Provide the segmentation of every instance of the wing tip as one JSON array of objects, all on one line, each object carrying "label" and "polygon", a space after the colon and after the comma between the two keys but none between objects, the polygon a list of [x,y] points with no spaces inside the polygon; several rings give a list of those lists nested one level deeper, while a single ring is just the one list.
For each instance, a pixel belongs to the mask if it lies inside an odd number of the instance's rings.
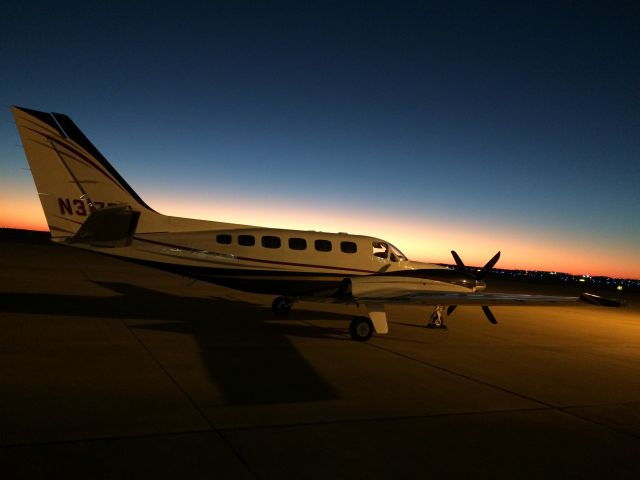
[{"label": "wing tip", "polygon": [[625,300],[621,299],[616,299],[604,297],[597,295],[584,292],[580,295],[580,299],[585,302],[596,305],[608,307],[625,307],[629,305]]}]

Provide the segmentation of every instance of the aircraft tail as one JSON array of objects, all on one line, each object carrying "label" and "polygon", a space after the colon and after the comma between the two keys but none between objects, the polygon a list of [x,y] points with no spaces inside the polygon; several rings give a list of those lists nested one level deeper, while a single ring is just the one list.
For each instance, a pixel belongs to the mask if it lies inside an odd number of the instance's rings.
[{"label": "aircraft tail", "polygon": [[155,230],[151,224],[161,224],[164,216],[152,210],[136,193],[118,173],[68,116],[57,113],[47,113],[15,106],[12,110],[51,234],[53,240],[60,241],[76,235],[91,213],[98,209],[114,205],[127,206],[134,211],[143,213],[141,219],[146,219],[147,229]]}]

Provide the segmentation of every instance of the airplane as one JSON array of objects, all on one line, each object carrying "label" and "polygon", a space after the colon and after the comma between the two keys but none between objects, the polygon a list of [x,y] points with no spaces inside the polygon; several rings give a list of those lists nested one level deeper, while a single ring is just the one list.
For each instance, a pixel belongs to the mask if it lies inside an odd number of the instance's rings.
[{"label": "airplane", "polygon": [[285,316],[299,300],[364,306],[368,315],[353,318],[349,327],[350,336],[356,341],[368,341],[374,334],[383,335],[389,333],[385,304],[414,304],[434,307],[427,320],[427,328],[446,328],[445,319],[453,313],[457,305],[479,305],[492,325],[497,323],[489,305],[569,305],[582,302],[611,307],[624,306],[623,301],[585,293],[577,297],[487,293],[485,279],[500,258],[500,251],[477,273],[470,273],[457,253],[452,251],[456,268],[409,260],[397,247],[383,239],[361,235],[270,228],[168,216],[157,212],[144,202],[67,115],[40,111],[14,106],[12,110],[48,225],[53,242],[118,257],[129,261],[201,280],[250,292],[277,295],[272,304],[273,313]]}]

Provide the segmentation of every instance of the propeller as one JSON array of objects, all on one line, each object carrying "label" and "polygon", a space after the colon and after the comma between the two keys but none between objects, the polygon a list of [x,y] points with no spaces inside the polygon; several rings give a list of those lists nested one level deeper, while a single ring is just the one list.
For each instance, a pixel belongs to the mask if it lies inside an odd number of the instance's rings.
[{"label": "propeller", "polygon": [[495,317],[489,307],[483,305],[481,308],[487,317],[490,322],[491,323],[495,325],[496,323],[497,325],[497,321]]},{"label": "propeller", "polygon": [[457,253],[453,249],[451,252],[456,264],[459,271],[464,271],[467,269],[466,268],[463,262]]},{"label": "propeller", "polygon": [[[490,273],[493,268],[498,261],[500,257],[501,252],[497,252],[476,275],[473,275],[476,280],[480,280]],[[497,324],[497,320],[488,306],[484,305],[480,307],[491,324]],[[458,271],[465,272],[466,268],[462,260],[456,252],[452,250],[451,253],[455,261],[456,265]],[[457,305],[450,305],[447,309],[447,316],[451,315],[457,307]]]},{"label": "propeller", "polygon": [[500,257],[500,253],[502,252],[498,252],[492,258],[482,269],[476,276],[476,280],[480,280],[486,276],[493,268],[499,259]]}]

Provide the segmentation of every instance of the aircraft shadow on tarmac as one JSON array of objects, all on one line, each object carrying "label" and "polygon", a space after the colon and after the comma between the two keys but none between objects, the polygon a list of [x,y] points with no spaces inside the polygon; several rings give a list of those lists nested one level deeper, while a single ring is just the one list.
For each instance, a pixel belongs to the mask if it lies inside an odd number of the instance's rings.
[{"label": "aircraft shadow on tarmac", "polygon": [[312,320],[350,320],[350,315],[294,309],[287,320],[275,316],[268,307],[214,298],[190,297],[173,295],[130,284],[111,282],[94,282],[119,294],[109,297],[33,293],[0,293],[0,311],[17,313],[76,316],[86,318],[107,318],[122,319],[138,338],[141,331],[160,331],[181,335],[191,335],[198,343],[202,360],[213,382],[219,386],[226,402],[231,405],[246,405],[327,401],[339,398],[337,391],[320,376],[290,341],[288,337],[328,338],[349,341],[344,329],[318,328],[302,322]]}]

